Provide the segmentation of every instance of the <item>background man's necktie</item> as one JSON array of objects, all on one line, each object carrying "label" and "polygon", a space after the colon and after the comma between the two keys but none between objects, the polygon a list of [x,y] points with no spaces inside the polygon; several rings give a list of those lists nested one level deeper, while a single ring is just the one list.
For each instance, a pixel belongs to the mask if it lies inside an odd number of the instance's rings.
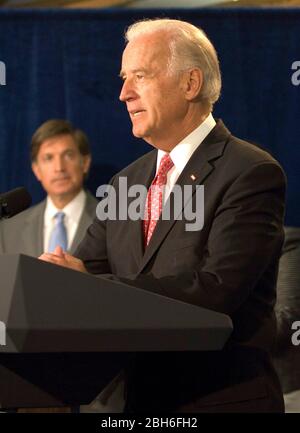
[{"label": "background man's necktie", "polygon": [[167,174],[174,164],[169,155],[170,154],[166,154],[162,157],[158,171],[148,191],[146,202],[145,210],[145,214],[143,222],[144,240],[144,245],[147,246],[150,240],[155,228],[157,222],[159,218],[162,211],[163,200],[163,196],[164,188],[167,182]]},{"label": "background man's necktie", "polygon": [[63,212],[58,212],[55,216],[55,225],[52,231],[49,242],[48,252],[53,252],[57,245],[61,246],[64,251],[66,251],[67,247],[67,235],[66,228],[64,222],[65,213]]}]

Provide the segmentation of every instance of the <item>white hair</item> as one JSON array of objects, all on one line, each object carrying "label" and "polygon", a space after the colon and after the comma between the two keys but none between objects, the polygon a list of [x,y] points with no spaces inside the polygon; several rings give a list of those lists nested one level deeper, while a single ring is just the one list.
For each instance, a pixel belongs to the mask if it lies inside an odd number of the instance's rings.
[{"label": "white hair", "polygon": [[157,32],[163,32],[169,37],[167,42],[169,45],[171,56],[169,67],[172,73],[177,73],[192,68],[199,68],[203,74],[203,86],[200,93],[200,100],[209,104],[210,109],[219,98],[221,89],[221,76],[217,54],[215,49],[203,30],[187,22],[173,19],[150,19],[148,20],[142,20],[135,23],[128,28],[125,34],[126,41],[129,42],[140,36],[148,34],[153,34]]}]

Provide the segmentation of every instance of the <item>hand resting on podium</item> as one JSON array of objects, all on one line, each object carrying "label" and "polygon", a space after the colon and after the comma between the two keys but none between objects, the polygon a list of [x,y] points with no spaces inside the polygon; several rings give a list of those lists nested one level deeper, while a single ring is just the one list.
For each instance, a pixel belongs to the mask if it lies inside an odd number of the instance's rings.
[{"label": "hand resting on podium", "polygon": [[60,246],[57,246],[54,251],[53,253],[43,253],[41,256],[37,257],[41,260],[48,262],[68,268],[82,272],[87,273],[88,273],[82,261],[82,260],[79,259],[71,255],[64,251],[63,250]]}]

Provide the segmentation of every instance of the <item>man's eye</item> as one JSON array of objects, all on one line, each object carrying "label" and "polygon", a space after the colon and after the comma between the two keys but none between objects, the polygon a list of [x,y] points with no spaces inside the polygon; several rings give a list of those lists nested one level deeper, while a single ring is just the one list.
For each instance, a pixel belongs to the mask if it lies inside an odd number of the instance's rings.
[{"label": "man's eye", "polygon": [[136,79],[138,80],[142,80],[144,77],[144,75],[140,74],[136,74]]},{"label": "man's eye", "polygon": [[52,157],[51,155],[45,155],[43,159],[45,161],[51,161]]}]

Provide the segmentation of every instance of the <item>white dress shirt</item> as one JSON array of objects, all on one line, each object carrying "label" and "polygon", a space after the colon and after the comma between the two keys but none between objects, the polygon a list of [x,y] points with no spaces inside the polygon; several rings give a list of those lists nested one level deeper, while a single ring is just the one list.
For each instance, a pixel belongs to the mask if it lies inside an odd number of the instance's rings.
[{"label": "white dress shirt", "polygon": [[82,189],[73,200],[69,203],[62,209],[57,209],[48,195],[47,199],[46,208],[45,207],[44,218],[43,249],[46,253],[48,251],[48,247],[51,234],[55,224],[55,216],[57,212],[64,212],[65,214],[64,223],[67,231],[68,249],[69,250],[71,246],[75,236],[82,213],[84,209],[86,201],[86,193]]},{"label": "white dress shirt", "polygon": [[[188,162],[192,155],[198,147],[215,126],[216,122],[211,113],[210,113],[206,119],[193,131],[179,143],[175,146],[169,154],[174,164],[172,168],[168,173],[167,178],[167,182],[164,195],[164,203],[165,203],[170,193],[178,178]],[[158,149],[157,160],[156,173],[157,173],[162,157],[168,152]]]}]

